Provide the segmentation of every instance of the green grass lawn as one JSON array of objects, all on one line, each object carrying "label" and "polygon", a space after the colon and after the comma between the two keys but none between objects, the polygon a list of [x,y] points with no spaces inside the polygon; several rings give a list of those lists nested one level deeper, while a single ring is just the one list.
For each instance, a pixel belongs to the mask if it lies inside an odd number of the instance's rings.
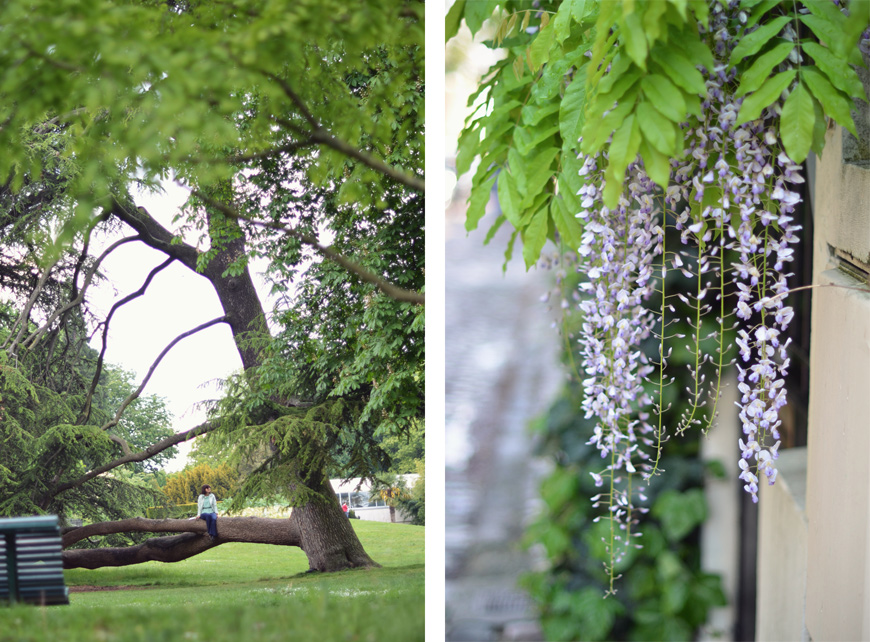
[{"label": "green grass lawn", "polygon": [[225,544],[183,562],[168,564],[152,562],[128,567],[64,571],[68,586],[130,586],[134,589],[71,593],[69,606],[0,608],[0,641],[122,641],[200,640],[204,642],[261,640],[340,641],[380,642],[424,640],[424,531],[423,527],[353,520],[353,524],[368,554],[384,568],[305,575],[308,565],[304,553],[297,548],[249,544]]}]

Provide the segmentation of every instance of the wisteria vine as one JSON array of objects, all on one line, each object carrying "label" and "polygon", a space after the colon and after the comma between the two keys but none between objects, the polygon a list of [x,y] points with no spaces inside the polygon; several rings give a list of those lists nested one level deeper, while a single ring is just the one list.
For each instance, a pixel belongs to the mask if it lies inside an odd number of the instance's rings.
[{"label": "wisteria vine", "polygon": [[[689,321],[694,329],[689,346],[695,352],[694,385],[686,390],[692,409],[678,420],[677,434],[693,426],[708,427],[717,415],[724,367],[737,364],[741,432],[738,464],[745,491],[757,502],[760,477],[775,483],[781,407],[785,406],[789,340],[783,338],[794,313],[785,300],[788,293],[788,268],[799,229],[791,216],[801,197],[792,187],[804,181],[799,166],[786,155],[776,133],[783,101],[776,101],[755,120],[735,125],[743,97],[736,97],[736,69],[727,63],[736,41],[736,28],[745,18],[735,1],[728,5],[714,3],[709,30],[716,64],[713,69],[702,68],[708,93],[701,106],[703,116],[682,125],[686,150],[681,158],[671,162],[669,188],[659,195],[640,158],[628,166],[625,187],[615,210],[604,206],[605,175],[600,156],[581,156],[581,211],[576,215],[584,227],[578,265],[586,280],[580,285],[583,322],[579,344],[582,359],[585,415],[597,421],[590,443],[599,449],[605,465],[589,473],[602,491],[593,501],[608,508],[611,591],[615,566],[632,543],[632,527],[643,509],[633,506],[644,485],[631,483],[636,474],[647,479],[657,473],[662,444],[666,439],[662,390],[673,381],[666,377],[666,342],[687,337],[667,334],[676,296],[691,308]],[[677,269],[693,282],[693,296],[665,292],[667,269]],[[661,341],[657,361],[646,358],[640,344],[652,336]],[[665,247],[665,225],[679,229],[682,246],[674,250]],[[716,330],[703,336],[702,318],[715,317]],[[800,63],[799,50],[780,64],[783,70]],[[657,289],[662,297],[661,310],[646,307]],[[726,332],[737,330],[737,354],[726,341]],[[786,27],[781,37],[794,40],[796,33]],[[714,373],[710,384],[704,379],[711,368]]]}]

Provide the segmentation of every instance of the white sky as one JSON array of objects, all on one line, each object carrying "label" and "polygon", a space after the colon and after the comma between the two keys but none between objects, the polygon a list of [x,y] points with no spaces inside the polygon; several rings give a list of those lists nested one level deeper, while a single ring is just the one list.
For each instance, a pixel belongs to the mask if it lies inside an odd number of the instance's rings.
[{"label": "white sky", "polygon": [[[160,352],[178,335],[223,314],[217,295],[208,281],[176,262],[156,275],[145,294],[117,309],[110,326],[106,361],[135,373],[138,385]],[[173,429],[178,432],[194,427],[205,419],[205,412],[194,407],[199,401],[219,397],[215,382],[240,369],[241,363],[228,326],[219,324],[181,340],[162,360],[143,392],[164,397],[174,418]],[[114,301],[139,289],[150,271],[165,260],[166,256],[138,241],[121,246],[107,257],[100,268],[109,280],[91,293],[94,308],[106,314]],[[187,197],[187,191],[174,184],[168,184],[165,194],[144,194],[136,197],[137,204],[144,206],[155,219],[172,231],[172,218]],[[181,470],[192,442],[180,445],[181,452],[165,469],[169,471]],[[268,290],[254,264],[252,274],[268,314],[271,306],[265,295]],[[101,345],[100,332],[90,344],[98,351]],[[132,234],[131,228],[125,228],[124,237]]]}]

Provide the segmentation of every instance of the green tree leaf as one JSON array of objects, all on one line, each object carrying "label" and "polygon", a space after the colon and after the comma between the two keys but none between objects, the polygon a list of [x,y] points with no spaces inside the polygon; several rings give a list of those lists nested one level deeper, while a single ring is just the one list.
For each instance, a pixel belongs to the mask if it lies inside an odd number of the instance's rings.
[{"label": "green tree leaf", "polygon": [[673,156],[676,145],[676,135],[675,126],[648,102],[642,102],[637,105],[636,112],[641,131],[646,141],[654,148],[669,157]]},{"label": "green tree leaf", "polygon": [[545,206],[539,209],[532,217],[529,223],[521,232],[523,244],[523,256],[525,261],[526,269],[531,269],[539,259],[542,250],[547,238],[549,215],[549,208]]},{"label": "green tree leaf", "polygon": [[520,203],[520,197],[512,176],[508,170],[502,170],[498,175],[497,192],[500,206],[503,213],[509,222],[517,229],[520,225],[521,216]]},{"label": "green tree leaf", "polygon": [[848,100],[836,89],[832,86],[827,77],[817,68],[813,66],[806,66],[801,69],[801,78],[821,105],[826,114],[857,137],[857,131],[851,114],[852,102]]},{"label": "green tree leaf", "polygon": [[651,52],[651,57],[665,72],[673,83],[694,94],[706,95],[706,86],[702,74],[695,68],[693,63],[681,53],[658,44]]},{"label": "green tree leaf", "polygon": [[740,75],[740,83],[735,94],[738,97],[757,90],[769,77],[774,67],[781,63],[795,47],[795,43],[783,40],[783,41],[764,54],[755,59],[753,63],[744,73]]},{"label": "green tree leaf", "polygon": [[[627,166],[636,159],[641,139],[641,135],[637,118],[633,115],[629,115],[620,127],[614,134],[609,149],[609,166],[614,168],[614,174],[621,184]],[[615,202],[611,201],[613,203],[607,207],[615,207]]]},{"label": "green tree leaf", "polygon": [[814,42],[806,42],[803,46],[804,51],[813,57],[817,67],[826,74],[831,83],[849,96],[864,99],[866,98],[863,85],[856,72],[848,63],[834,55],[830,50]]},{"label": "green tree leaf", "polygon": [[786,153],[796,163],[802,163],[806,158],[812,143],[815,118],[815,114],[812,97],[803,84],[798,83],[786,100],[783,106],[780,121],[780,134]]},{"label": "green tree leaf", "polygon": [[467,25],[473,35],[479,31],[486,20],[491,17],[495,9],[498,4],[498,0],[471,0],[473,1],[464,3],[464,16]]},{"label": "green tree leaf", "polygon": [[560,132],[564,149],[570,149],[577,145],[584,123],[584,113],[586,102],[585,75],[578,71],[568,86],[559,108],[559,120]]},{"label": "green tree leaf", "polygon": [[644,161],[644,165],[647,173],[654,182],[664,189],[669,184],[670,170],[669,157],[648,144],[646,140],[642,140],[639,150]]},{"label": "green tree leaf", "polygon": [[729,59],[730,64],[734,65],[758,52],[764,45],[780,32],[785,25],[792,20],[790,16],[780,16],[749,34],[741,37],[737,45],[733,50]]},{"label": "green tree leaf", "polygon": [[736,123],[738,125],[757,119],[762,111],[778,99],[784,90],[788,88],[797,73],[797,69],[791,69],[780,73],[766,81],[758,90],[746,98],[741,106]]},{"label": "green tree leaf", "polygon": [[641,80],[641,89],[649,100],[655,105],[660,113],[675,123],[680,123],[686,120],[687,112],[686,103],[680,90],[665,76],[658,74],[649,74]]},{"label": "green tree leaf", "polygon": [[646,70],[646,60],[648,52],[648,46],[646,36],[643,25],[640,18],[637,13],[632,12],[624,16],[622,22],[623,32],[622,34],[623,44],[627,53],[639,68]]},{"label": "green tree leaf", "polygon": [[528,62],[534,72],[538,71],[549,59],[549,52],[554,40],[555,30],[553,21],[539,32],[537,36],[530,45],[528,57]]},{"label": "green tree leaf", "polygon": [[466,216],[465,229],[470,232],[477,228],[479,222],[484,216],[486,206],[489,202],[491,190],[496,180],[496,176],[493,175],[472,188],[471,194],[468,200],[468,206]]},{"label": "green tree leaf", "polygon": [[446,43],[458,33],[465,10],[466,0],[455,0],[453,4],[450,8],[445,18],[445,29]]}]

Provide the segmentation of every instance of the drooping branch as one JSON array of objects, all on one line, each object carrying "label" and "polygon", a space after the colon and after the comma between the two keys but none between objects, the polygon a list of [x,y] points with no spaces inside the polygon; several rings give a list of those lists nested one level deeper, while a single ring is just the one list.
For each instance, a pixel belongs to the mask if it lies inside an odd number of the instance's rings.
[{"label": "drooping branch", "polygon": [[257,226],[284,232],[313,248],[329,259],[337,263],[364,282],[373,284],[385,294],[394,300],[422,305],[425,305],[425,295],[414,291],[405,289],[393,284],[357,263],[330,247],[321,245],[315,237],[273,222],[255,220],[246,216],[235,209],[212,199],[198,190],[193,189],[192,193],[205,202],[231,218],[244,220]]},{"label": "drooping branch", "polygon": [[144,461],[175,445],[189,440],[218,428],[220,423],[216,421],[209,421],[184,432],[174,434],[158,442],[139,452],[126,454],[122,457],[94,469],[75,480],[59,485],[50,491],[49,497],[54,497],[70,489],[78,487],[97,476],[107,472],[124,464]]},{"label": "drooping branch", "polygon": [[103,323],[102,346],[98,357],[94,376],[79,418],[79,424],[86,423],[90,415],[92,399],[100,378],[108,343],[108,334],[109,326],[114,314],[119,308],[133,300],[144,295],[151,282],[156,275],[175,261],[175,257],[170,257],[150,271],[141,287],[132,293],[114,303]]},{"label": "drooping branch", "polygon": [[138,388],[126,398],[117,411],[114,417],[102,426],[100,430],[106,430],[116,425],[129,404],[139,397],[159,364],[175,345],[185,338],[197,333],[219,323],[227,322],[226,315],[211,320],[181,334],[174,338],[161,352],[152,364]]},{"label": "drooping branch", "polygon": [[62,542],[65,548],[85,538],[124,532],[170,532],[183,534],[170,537],[151,538],[140,545],[122,548],[108,548],[69,550],[63,552],[63,568],[98,568],[108,566],[123,566],[150,561],[173,562],[181,561],[222,543],[235,542],[268,544],[288,546],[301,546],[301,534],[296,520],[249,517],[220,517],[217,522],[218,538],[213,540],[206,536],[206,524],[204,520],[173,519],[154,520],[139,517],[120,521],[97,523],[68,531],[63,535]]}]

